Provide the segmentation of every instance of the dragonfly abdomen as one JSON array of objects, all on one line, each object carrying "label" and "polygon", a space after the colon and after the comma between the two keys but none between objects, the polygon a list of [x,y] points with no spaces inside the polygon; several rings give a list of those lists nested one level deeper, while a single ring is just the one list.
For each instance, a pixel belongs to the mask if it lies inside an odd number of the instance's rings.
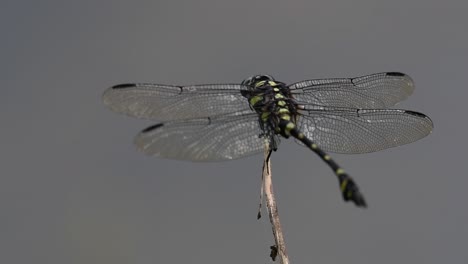
[{"label": "dragonfly abdomen", "polygon": [[281,134],[286,137],[292,136],[303,143],[306,146],[318,155],[334,172],[338,179],[343,198],[346,201],[353,201],[357,206],[362,207],[368,207],[363,196],[360,192],[358,187],[354,181],[334,160],[315,143],[310,139],[305,136],[305,134],[300,131],[293,122],[288,120],[282,119],[279,123],[279,127]]}]

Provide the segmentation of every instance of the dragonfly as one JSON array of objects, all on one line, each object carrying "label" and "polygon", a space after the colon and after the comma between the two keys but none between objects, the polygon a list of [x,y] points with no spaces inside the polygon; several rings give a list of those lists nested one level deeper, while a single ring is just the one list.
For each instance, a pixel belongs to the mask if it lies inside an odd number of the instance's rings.
[{"label": "dragonfly", "polygon": [[351,201],[358,207],[366,207],[367,203],[353,178],[330,157],[329,152],[350,154],[367,153],[408,144],[429,135],[433,128],[433,123],[429,117],[419,112],[390,108],[412,94],[415,87],[411,77],[401,72],[382,72],[354,78],[332,78],[304,80],[288,85],[275,79],[269,75],[256,75],[248,78],[240,83],[208,84],[182,86],[145,83],[129,83],[116,85],[109,88],[103,93],[103,103],[115,112],[143,119],[157,120],[159,122],[144,129],[135,137],[134,142],[139,150],[148,155],[164,158],[202,162],[232,160],[260,153],[267,147],[270,153],[277,150],[281,139],[292,138],[318,155],[332,170],[337,177],[342,198],[347,202]]}]

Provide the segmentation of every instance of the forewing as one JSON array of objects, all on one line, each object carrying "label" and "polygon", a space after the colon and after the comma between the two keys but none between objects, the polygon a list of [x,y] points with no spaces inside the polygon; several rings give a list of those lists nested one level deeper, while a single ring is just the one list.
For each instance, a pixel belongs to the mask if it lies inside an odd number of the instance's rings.
[{"label": "forewing", "polygon": [[248,88],[237,84],[214,84],[187,86],[178,86],[151,84],[140,83],[142,84],[125,84],[117,85],[107,89],[103,95],[103,101],[110,109],[116,112],[139,118],[160,120],[161,121],[183,119],[198,118],[221,114],[232,113],[249,109],[249,105],[247,99],[241,95],[241,91]]},{"label": "forewing", "polygon": [[397,72],[388,72],[384,73],[378,73],[360,77],[352,78],[337,78],[308,80],[295,83],[289,86],[293,96],[299,104],[310,104],[333,107],[341,107],[365,109],[383,109],[391,107],[410,96],[414,89],[414,84],[412,80],[408,75]]},{"label": "forewing", "polygon": [[325,151],[351,154],[373,152],[410,143],[420,139],[431,133],[433,124],[429,117],[417,112],[395,109],[366,109],[362,110],[354,109],[323,109],[319,110],[300,111],[304,114],[298,118],[298,127],[308,138],[316,142]]},{"label": "forewing", "polygon": [[148,155],[159,157],[182,160],[201,161],[212,161],[231,160],[255,154],[262,151],[264,147],[264,139],[260,137],[261,131],[259,126],[258,115],[250,111],[239,115],[226,115],[215,117],[165,122],[149,127],[138,134],[135,139],[135,143],[139,149]]}]

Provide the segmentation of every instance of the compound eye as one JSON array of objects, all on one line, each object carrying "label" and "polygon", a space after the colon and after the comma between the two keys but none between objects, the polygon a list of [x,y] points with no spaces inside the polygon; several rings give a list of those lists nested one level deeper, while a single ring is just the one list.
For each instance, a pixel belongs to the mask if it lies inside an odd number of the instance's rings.
[{"label": "compound eye", "polygon": [[247,86],[252,84],[252,81],[253,77],[253,76],[246,79],[244,81],[243,80],[241,84],[243,85],[247,85]]},{"label": "compound eye", "polygon": [[274,81],[274,79],[269,75],[257,75],[256,77],[255,75],[255,80],[256,82],[265,81]]},{"label": "compound eye", "polygon": [[263,81],[274,81],[274,79],[272,76],[268,75],[254,75],[256,76],[252,76],[246,79],[242,82],[242,85],[250,86],[256,83]]}]

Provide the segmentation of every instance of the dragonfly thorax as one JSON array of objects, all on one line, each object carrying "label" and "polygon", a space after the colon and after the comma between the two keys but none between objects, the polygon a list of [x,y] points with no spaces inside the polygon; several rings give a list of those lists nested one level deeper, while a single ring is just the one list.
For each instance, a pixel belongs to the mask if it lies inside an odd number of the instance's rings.
[{"label": "dragonfly thorax", "polygon": [[290,90],[286,84],[276,81],[270,75],[257,75],[246,79],[242,84],[248,86],[249,91],[242,93],[247,98],[251,108],[258,113],[260,126],[267,137],[271,137],[275,134],[280,134],[285,137],[289,137],[289,133],[285,133],[283,128],[280,124],[285,123],[281,121],[294,122],[297,111],[297,106],[292,97]]}]

